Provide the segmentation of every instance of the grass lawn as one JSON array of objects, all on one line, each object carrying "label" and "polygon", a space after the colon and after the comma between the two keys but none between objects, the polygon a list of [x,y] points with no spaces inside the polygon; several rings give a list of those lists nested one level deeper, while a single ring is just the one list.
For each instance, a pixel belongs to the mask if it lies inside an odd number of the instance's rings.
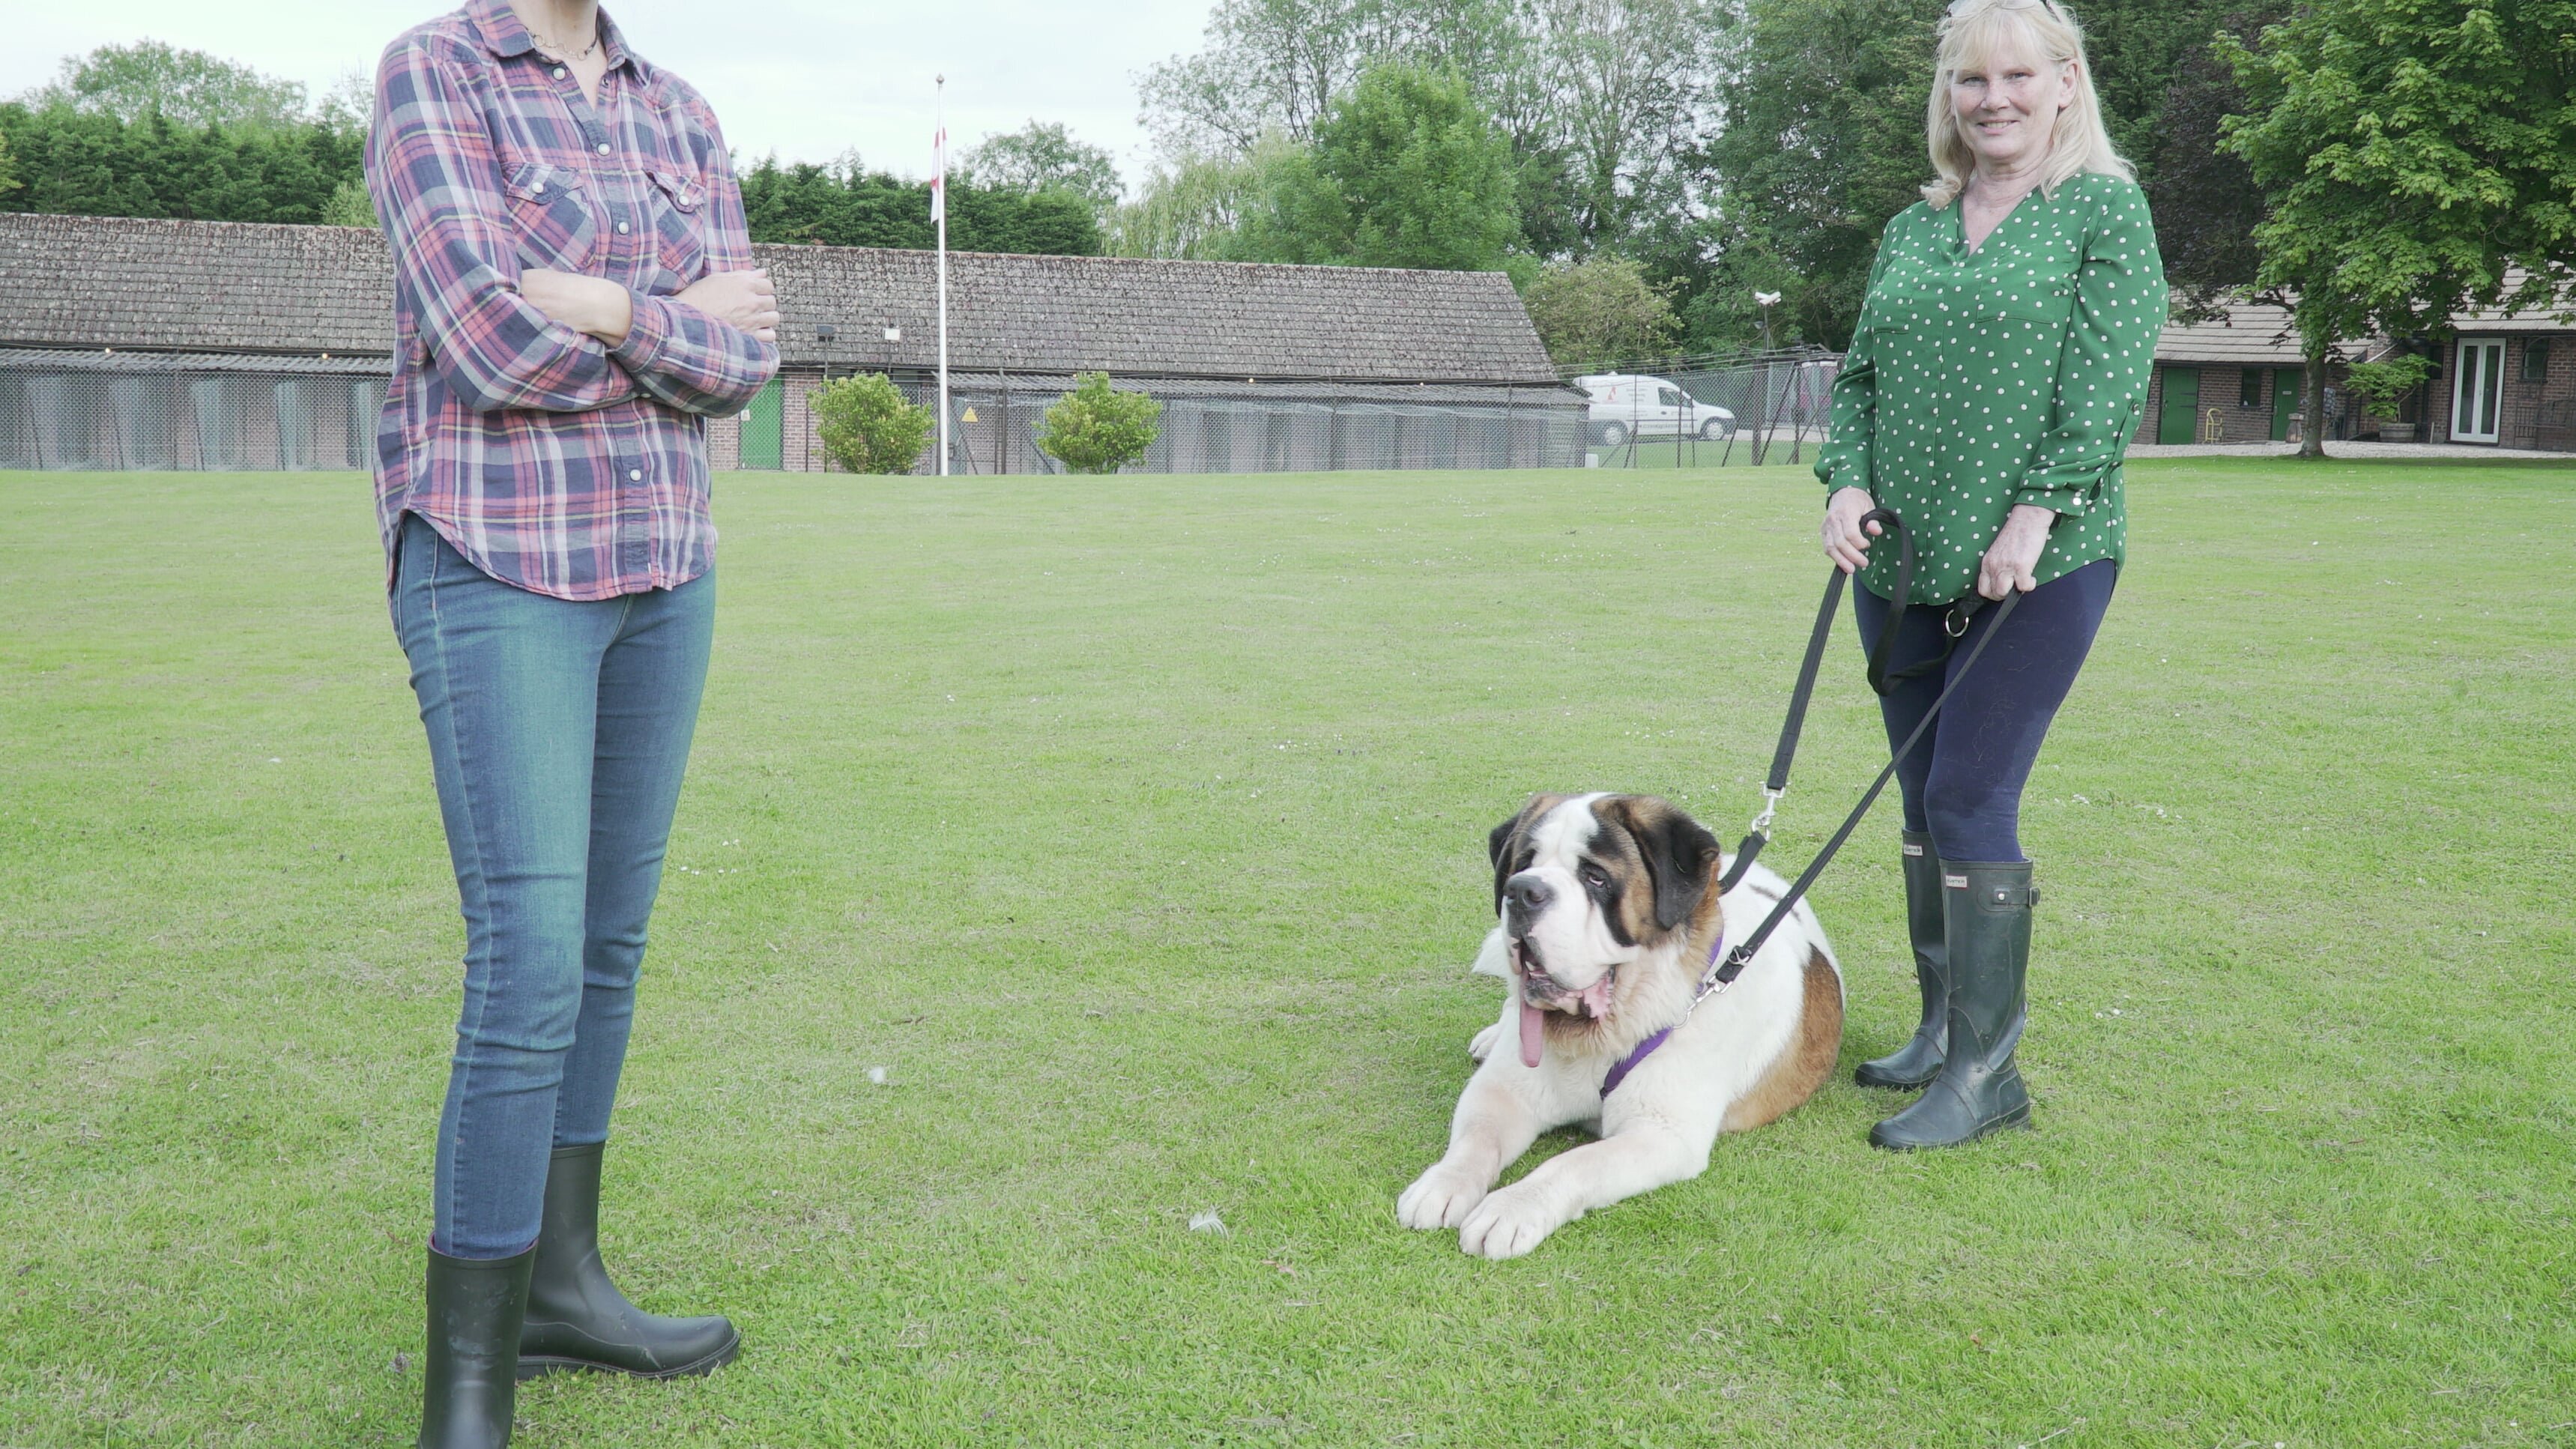
[{"label": "grass lawn", "polygon": [[[1792,469],[915,482],[743,474],[720,481],[724,608],[610,1160],[609,1258],[647,1307],[729,1310],[750,1345],[737,1367],[681,1385],[549,1380],[521,1394],[522,1445],[1110,1444],[2335,1446],[2576,1444],[2576,993],[2568,853],[2576,828],[2576,470],[2223,460],[2134,465],[2134,567],[2032,785],[2024,830],[2045,882],[2025,1053],[2040,1129],[1943,1155],[1874,1153],[1864,1132],[1901,1099],[1851,1086],[1847,1069],[1911,1029],[1890,803],[1818,891],[1852,984],[1843,1074],[1781,1125],[1722,1141],[1707,1175],[1572,1224],[1526,1260],[1490,1265],[1394,1223],[1395,1195],[1433,1158],[1499,984],[1465,974],[1488,905],[1484,834],[1533,788],[1655,790],[1740,831],[1822,579],[1812,484]],[[461,934],[414,704],[387,621],[367,484],[356,476],[0,475],[0,1445],[408,1445],[415,1420],[429,1154],[451,1040]],[[1818,702],[1776,861],[1802,863],[1884,749],[1850,645]]]}]

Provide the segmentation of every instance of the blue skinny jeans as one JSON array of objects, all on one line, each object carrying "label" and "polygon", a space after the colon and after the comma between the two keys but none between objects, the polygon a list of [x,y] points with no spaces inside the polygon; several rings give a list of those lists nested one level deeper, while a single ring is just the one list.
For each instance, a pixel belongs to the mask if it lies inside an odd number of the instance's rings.
[{"label": "blue skinny jeans", "polygon": [[[1945,861],[2001,863],[2025,860],[2017,834],[2020,796],[2055,713],[2071,688],[2107,610],[2117,577],[2114,563],[2104,558],[2026,593],[1933,726],[1898,770],[1906,828],[1931,834],[1938,855]],[[1901,682],[1879,701],[1891,750],[1911,733],[1996,618],[1992,605],[1977,614],[1943,670]],[[1946,642],[1942,622],[1946,609],[1917,607],[1905,611],[1890,661],[1891,673],[1937,655]],[[1891,602],[1856,586],[1855,615],[1864,652],[1874,648],[1895,611]]]},{"label": "blue skinny jeans", "polygon": [[463,1000],[436,1152],[432,1247],[445,1255],[479,1260],[515,1256],[537,1241],[551,1149],[604,1141],[629,1036],[635,986],[708,664],[715,597],[712,572],[681,586],[588,603],[559,600],[500,583],[474,568],[416,515],[403,519],[391,609],[420,707],[467,932]]}]

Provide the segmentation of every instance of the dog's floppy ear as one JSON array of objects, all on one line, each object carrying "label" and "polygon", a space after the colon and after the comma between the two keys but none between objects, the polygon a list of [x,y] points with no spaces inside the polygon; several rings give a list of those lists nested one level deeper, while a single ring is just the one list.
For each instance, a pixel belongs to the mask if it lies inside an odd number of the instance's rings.
[{"label": "dog's floppy ear", "polygon": [[1619,802],[1622,825],[1631,835],[1646,866],[1653,890],[1654,918],[1659,929],[1671,931],[1693,914],[1706,892],[1710,872],[1723,851],[1715,835],[1669,802],[1653,797],[1636,797]]},{"label": "dog's floppy ear", "polygon": [[1512,872],[1510,862],[1514,854],[1514,842],[1523,829],[1567,797],[1559,794],[1540,793],[1533,795],[1520,811],[1494,828],[1489,835],[1489,855],[1494,871],[1494,909],[1500,912],[1505,886]]}]

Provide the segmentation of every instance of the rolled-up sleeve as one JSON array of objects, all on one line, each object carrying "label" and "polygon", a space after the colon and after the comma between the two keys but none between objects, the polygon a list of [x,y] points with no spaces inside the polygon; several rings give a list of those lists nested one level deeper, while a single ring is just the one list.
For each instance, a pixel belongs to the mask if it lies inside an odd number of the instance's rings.
[{"label": "rolled-up sleeve", "polygon": [[2118,466],[2142,416],[2167,308],[2167,289],[2146,198],[2134,186],[2112,194],[2087,238],[2075,280],[2072,311],[2056,369],[2051,421],[2031,465],[2013,492],[2012,503],[2042,505],[2066,517],[2081,517],[2103,501],[2105,479]]},{"label": "rolled-up sleeve", "polygon": [[[730,416],[745,409],[776,373],[780,359],[778,347],[673,299],[636,293],[629,333],[609,354],[654,398],[687,412],[712,417]],[[707,219],[704,238],[709,272],[747,270],[753,265],[740,187],[712,113],[692,117],[703,136]]]},{"label": "rolled-up sleeve", "polygon": [[519,295],[519,268],[492,142],[471,89],[429,43],[408,37],[388,50],[378,71],[377,121],[368,138],[366,178],[388,239],[398,280],[413,301],[430,364],[456,395],[477,411],[517,409],[580,413],[633,397],[635,382],[598,341],[554,321]]}]

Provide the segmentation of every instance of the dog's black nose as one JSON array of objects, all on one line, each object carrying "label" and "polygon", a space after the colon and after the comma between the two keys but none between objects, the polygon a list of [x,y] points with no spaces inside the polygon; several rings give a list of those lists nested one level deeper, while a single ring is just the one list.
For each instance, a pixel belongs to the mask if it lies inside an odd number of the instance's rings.
[{"label": "dog's black nose", "polygon": [[1506,884],[1506,897],[1513,914],[1526,919],[1540,914],[1553,898],[1553,888],[1543,879],[1531,873],[1522,873],[1512,877]]}]

